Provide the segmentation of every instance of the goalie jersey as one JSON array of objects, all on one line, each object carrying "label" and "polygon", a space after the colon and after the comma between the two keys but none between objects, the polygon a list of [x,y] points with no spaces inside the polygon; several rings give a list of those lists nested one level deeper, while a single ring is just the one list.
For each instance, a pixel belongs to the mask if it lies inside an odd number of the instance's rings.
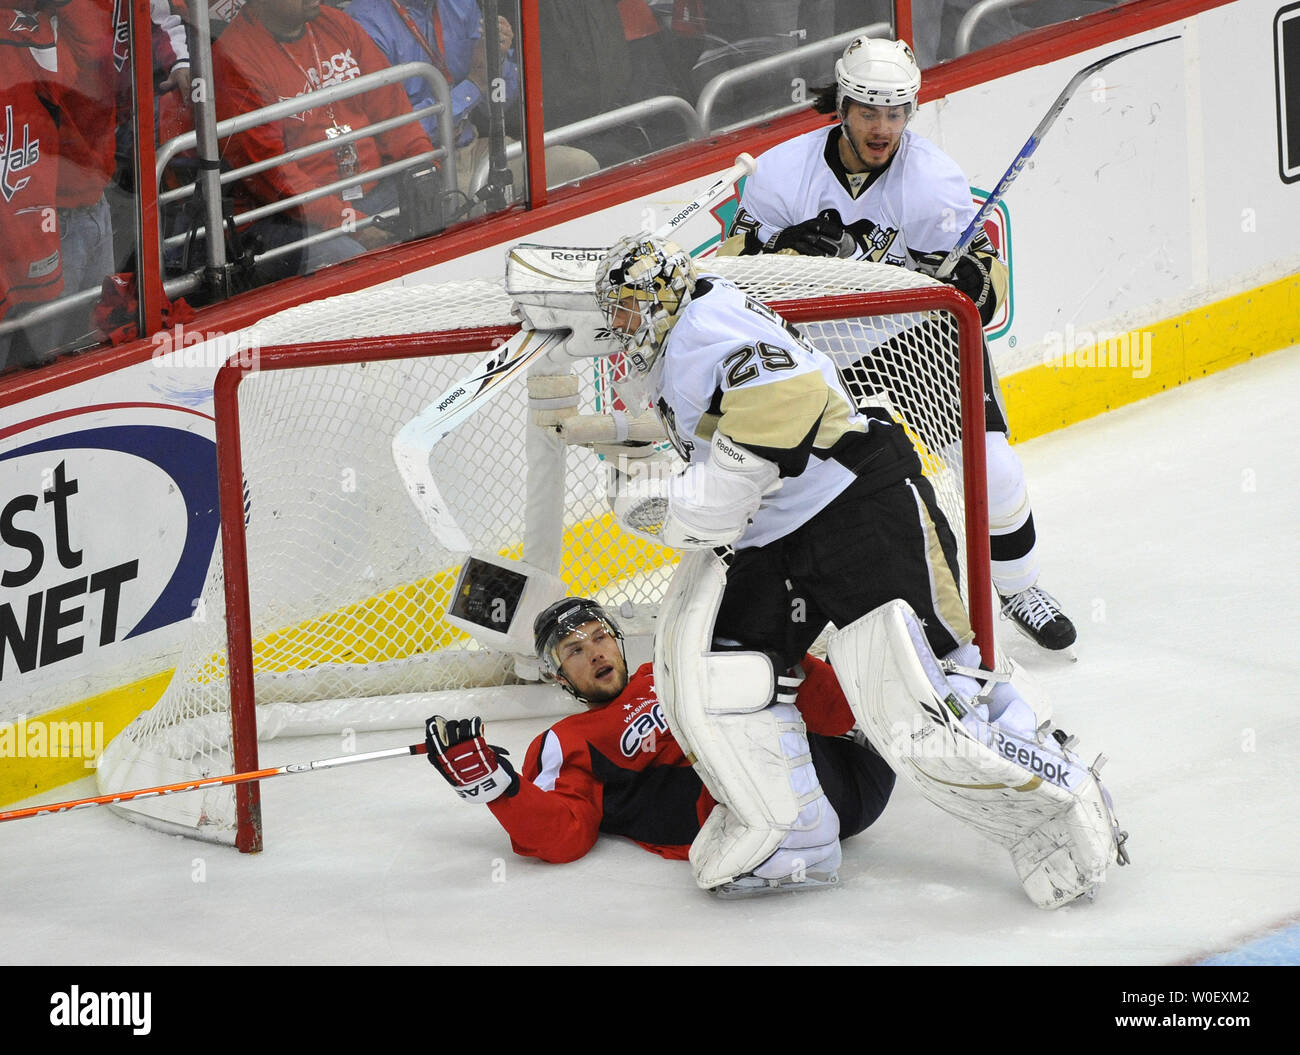
[{"label": "goalie jersey", "polygon": [[907,437],[883,409],[855,409],[830,358],[804,341],[791,325],[724,279],[703,274],[666,341],[652,376],[659,413],[676,451],[686,462],[707,460],[715,431],[779,467],[781,487],[766,496],[735,548],[761,546],[787,535],[829,505],[856,480],[865,477],[868,493],[921,473],[920,460]]}]

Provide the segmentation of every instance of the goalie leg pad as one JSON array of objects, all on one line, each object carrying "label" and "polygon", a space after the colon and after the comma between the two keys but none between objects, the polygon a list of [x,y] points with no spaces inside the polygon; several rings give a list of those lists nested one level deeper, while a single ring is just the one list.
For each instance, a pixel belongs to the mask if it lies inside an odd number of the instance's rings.
[{"label": "goalie leg pad", "polygon": [[[711,550],[685,554],[661,610],[655,648],[655,684],[667,721],[711,793],[726,809],[716,810],[694,843],[690,854],[698,885],[709,890],[767,864],[766,871],[812,869],[827,861],[830,871],[839,865],[838,819],[822,791],[810,755],[803,720],[792,703],[773,703],[776,685],[770,660],[763,653],[710,652],[713,624],[725,584],[725,566]],[[793,852],[773,858],[779,849]]]},{"label": "goalie leg pad", "polygon": [[1009,850],[1028,897],[1041,907],[1052,908],[1093,892],[1119,851],[1116,824],[1094,769],[1087,769],[1043,730],[1043,738],[1019,735],[987,721],[987,711],[954,689],[930,649],[912,610],[904,601],[892,601],[831,636],[827,652],[859,724],[892,767],[930,801]]}]

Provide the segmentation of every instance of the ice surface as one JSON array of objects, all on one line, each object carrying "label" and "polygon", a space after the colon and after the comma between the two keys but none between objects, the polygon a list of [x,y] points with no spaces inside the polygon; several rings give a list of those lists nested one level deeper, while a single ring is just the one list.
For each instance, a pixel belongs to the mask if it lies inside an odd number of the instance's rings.
[{"label": "ice surface", "polygon": [[[720,902],[695,889],[688,865],[659,859],[618,838],[606,838],[581,862],[556,867],[514,857],[488,810],[459,802],[423,759],[401,759],[269,781],[263,786],[266,850],[258,857],[144,830],[102,808],[0,825],[5,897],[0,908],[0,961],[13,964],[354,964],[521,963],[1167,964],[1196,962],[1277,931],[1300,914],[1300,828],[1292,802],[1300,745],[1295,703],[1300,632],[1300,426],[1292,395],[1300,390],[1300,348],[1270,356],[1021,446],[1042,546],[1042,585],[1058,597],[1078,624],[1077,663],[1046,656],[1000,623],[1003,645],[1035,676],[1087,760],[1101,750],[1111,759],[1103,772],[1130,837],[1131,867],[1112,870],[1096,901],[1045,913],[1026,900],[1007,857],[901,786],[880,822],[846,844],[839,888],[754,901]],[[336,736],[265,744],[263,765],[340,754]],[[495,723],[489,736],[519,757],[545,720]],[[357,750],[399,745],[420,737],[366,733]],[[95,793],[88,780],[43,797],[49,802]],[[1272,942],[1264,959],[1294,958],[1295,943]]]}]

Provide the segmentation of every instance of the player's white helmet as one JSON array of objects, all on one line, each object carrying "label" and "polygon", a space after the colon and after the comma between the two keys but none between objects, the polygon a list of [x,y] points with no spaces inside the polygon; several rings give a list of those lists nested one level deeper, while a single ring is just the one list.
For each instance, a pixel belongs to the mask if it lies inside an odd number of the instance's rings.
[{"label": "player's white helmet", "polygon": [[[612,335],[623,344],[633,365],[642,373],[648,373],[662,349],[663,342],[693,293],[697,278],[696,268],[688,253],[673,242],[647,235],[635,235],[623,238],[606,253],[597,271],[597,301]],[[622,329],[615,329],[614,321],[621,308],[637,313],[633,323]]]},{"label": "player's white helmet", "polygon": [[867,105],[888,106],[907,105],[910,113],[915,109],[921,81],[921,73],[911,49],[905,42],[860,36],[850,42],[835,66],[837,89],[837,110],[843,116],[846,100],[851,99]]},{"label": "player's white helmet", "polygon": [[557,649],[561,640],[593,622],[602,625],[609,634],[619,642],[620,654],[624,636],[617,624],[597,602],[584,598],[567,597],[551,605],[539,614],[534,621],[534,634],[535,650],[544,671],[567,691],[583,700],[561,672],[563,660]]}]

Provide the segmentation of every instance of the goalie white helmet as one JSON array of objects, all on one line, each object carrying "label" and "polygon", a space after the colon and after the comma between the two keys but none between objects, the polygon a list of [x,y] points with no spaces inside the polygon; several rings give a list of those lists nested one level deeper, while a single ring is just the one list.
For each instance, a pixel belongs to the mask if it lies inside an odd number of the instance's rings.
[{"label": "goalie white helmet", "polygon": [[597,302],[612,335],[624,346],[633,365],[643,374],[649,372],[662,349],[663,343],[694,290],[697,278],[696,268],[688,253],[673,242],[647,235],[624,237],[604,255],[597,272]]},{"label": "goalie white helmet", "polygon": [[861,36],[852,40],[835,66],[837,89],[837,111],[843,116],[846,100],[850,99],[867,105],[884,106],[908,106],[910,114],[915,108],[921,82],[921,73],[910,48],[905,42]]}]

